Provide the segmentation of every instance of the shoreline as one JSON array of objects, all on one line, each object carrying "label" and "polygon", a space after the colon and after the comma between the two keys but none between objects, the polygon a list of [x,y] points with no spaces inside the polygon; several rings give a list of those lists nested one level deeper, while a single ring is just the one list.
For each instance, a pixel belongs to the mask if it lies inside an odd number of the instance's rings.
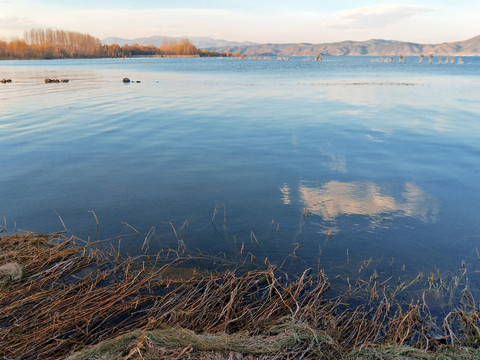
[{"label": "shoreline", "polygon": [[[29,58],[0,58],[0,61],[15,61],[48,60],[83,60],[106,59],[124,59],[147,58],[227,58],[243,60],[246,59],[257,60],[277,60],[277,57],[287,58],[311,58],[316,56],[314,55],[281,55],[271,54],[251,55],[247,55],[243,57],[237,56],[228,56],[224,54],[214,55],[206,55],[196,54],[194,55],[137,55],[117,57],[105,57],[101,56],[97,57],[71,57],[67,58],[63,57],[49,58],[39,58],[35,57]],[[352,57],[375,58],[379,58],[383,56],[387,58],[394,57],[393,63],[398,63],[398,54],[379,54],[377,55],[373,54],[363,55],[341,54],[337,55],[333,54],[326,54],[322,57]],[[438,54],[434,55],[435,62],[434,60],[432,64],[428,64],[428,58],[425,62],[425,65],[438,65],[438,58],[441,57],[445,60],[447,57],[452,58],[457,58],[464,57],[469,58],[480,57],[480,54]],[[402,57],[416,58],[417,60],[421,54],[406,54]],[[388,61],[382,61],[385,63],[391,63]]]}]

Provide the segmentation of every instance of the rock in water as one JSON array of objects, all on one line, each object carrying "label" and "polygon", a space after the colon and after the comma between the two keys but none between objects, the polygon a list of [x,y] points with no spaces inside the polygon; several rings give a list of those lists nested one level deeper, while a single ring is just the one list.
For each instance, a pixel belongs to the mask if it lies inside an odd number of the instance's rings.
[{"label": "rock in water", "polygon": [[0,281],[2,281],[6,278],[10,278],[6,280],[8,281],[9,280],[14,281],[19,280],[23,277],[24,273],[24,269],[23,268],[19,263],[13,262],[12,263],[8,263],[4,265],[0,266]]},{"label": "rock in water", "polygon": [[130,79],[128,78],[123,78],[123,82],[126,83],[130,83]]}]

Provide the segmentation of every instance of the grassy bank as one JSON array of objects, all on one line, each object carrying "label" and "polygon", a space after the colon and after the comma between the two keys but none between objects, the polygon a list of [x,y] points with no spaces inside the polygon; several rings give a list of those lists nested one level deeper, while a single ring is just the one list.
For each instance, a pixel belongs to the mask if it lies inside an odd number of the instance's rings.
[{"label": "grassy bank", "polygon": [[[114,247],[107,251],[101,251],[75,238],[64,235],[17,234],[0,236],[0,266],[8,265],[14,272],[0,269],[0,356],[9,359],[156,359],[160,358],[227,359],[480,359],[480,314],[468,287],[464,287],[466,275],[456,278],[454,285],[448,285],[443,279],[420,277],[413,279],[400,279],[393,283],[380,281],[375,272],[368,278],[355,280],[341,296],[329,296],[330,284],[323,271],[317,273],[307,270],[300,276],[292,278],[268,264],[264,270],[244,271],[231,265],[219,267],[216,271],[201,270],[201,263],[221,263],[221,259],[171,250],[162,251],[155,255],[123,258]],[[446,315],[441,318],[433,315],[426,299],[433,294],[448,298]],[[424,289],[417,301],[405,301],[405,293],[414,287]]]}]

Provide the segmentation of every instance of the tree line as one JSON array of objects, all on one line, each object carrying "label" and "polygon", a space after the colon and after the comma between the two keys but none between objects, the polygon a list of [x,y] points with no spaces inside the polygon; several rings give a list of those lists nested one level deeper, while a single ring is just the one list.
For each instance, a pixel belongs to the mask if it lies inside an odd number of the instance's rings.
[{"label": "tree line", "polygon": [[50,59],[73,58],[112,58],[136,56],[162,56],[166,55],[199,56],[233,56],[229,53],[219,53],[211,51],[197,49],[188,39],[174,40],[176,39],[164,39],[160,46],[134,44],[121,46],[117,44],[106,45],[102,44],[100,40],[88,34],[61,30],[43,29],[32,29],[25,32],[23,39],[14,39],[8,42],[4,41],[0,41],[0,59]]}]

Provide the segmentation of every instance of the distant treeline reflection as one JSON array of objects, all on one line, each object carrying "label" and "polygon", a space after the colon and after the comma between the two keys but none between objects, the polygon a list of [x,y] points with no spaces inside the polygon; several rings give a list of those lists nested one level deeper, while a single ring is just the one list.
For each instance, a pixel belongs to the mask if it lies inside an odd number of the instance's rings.
[{"label": "distant treeline reflection", "polygon": [[0,59],[50,59],[73,58],[113,58],[135,56],[162,56],[166,55],[189,56],[234,56],[238,54],[223,53],[197,49],[188,39],[182,39],[178,41],[174,39],[164,39],[163,43],[158,47],[151,45],[141,45],[137,44],[120,46],[119,44],[103,45],[99,39],[87,34],[80,33],[61,30],[43,29],[32,29],[25,32],[23,39],[15,39],[8,42],[0,41]]}]

